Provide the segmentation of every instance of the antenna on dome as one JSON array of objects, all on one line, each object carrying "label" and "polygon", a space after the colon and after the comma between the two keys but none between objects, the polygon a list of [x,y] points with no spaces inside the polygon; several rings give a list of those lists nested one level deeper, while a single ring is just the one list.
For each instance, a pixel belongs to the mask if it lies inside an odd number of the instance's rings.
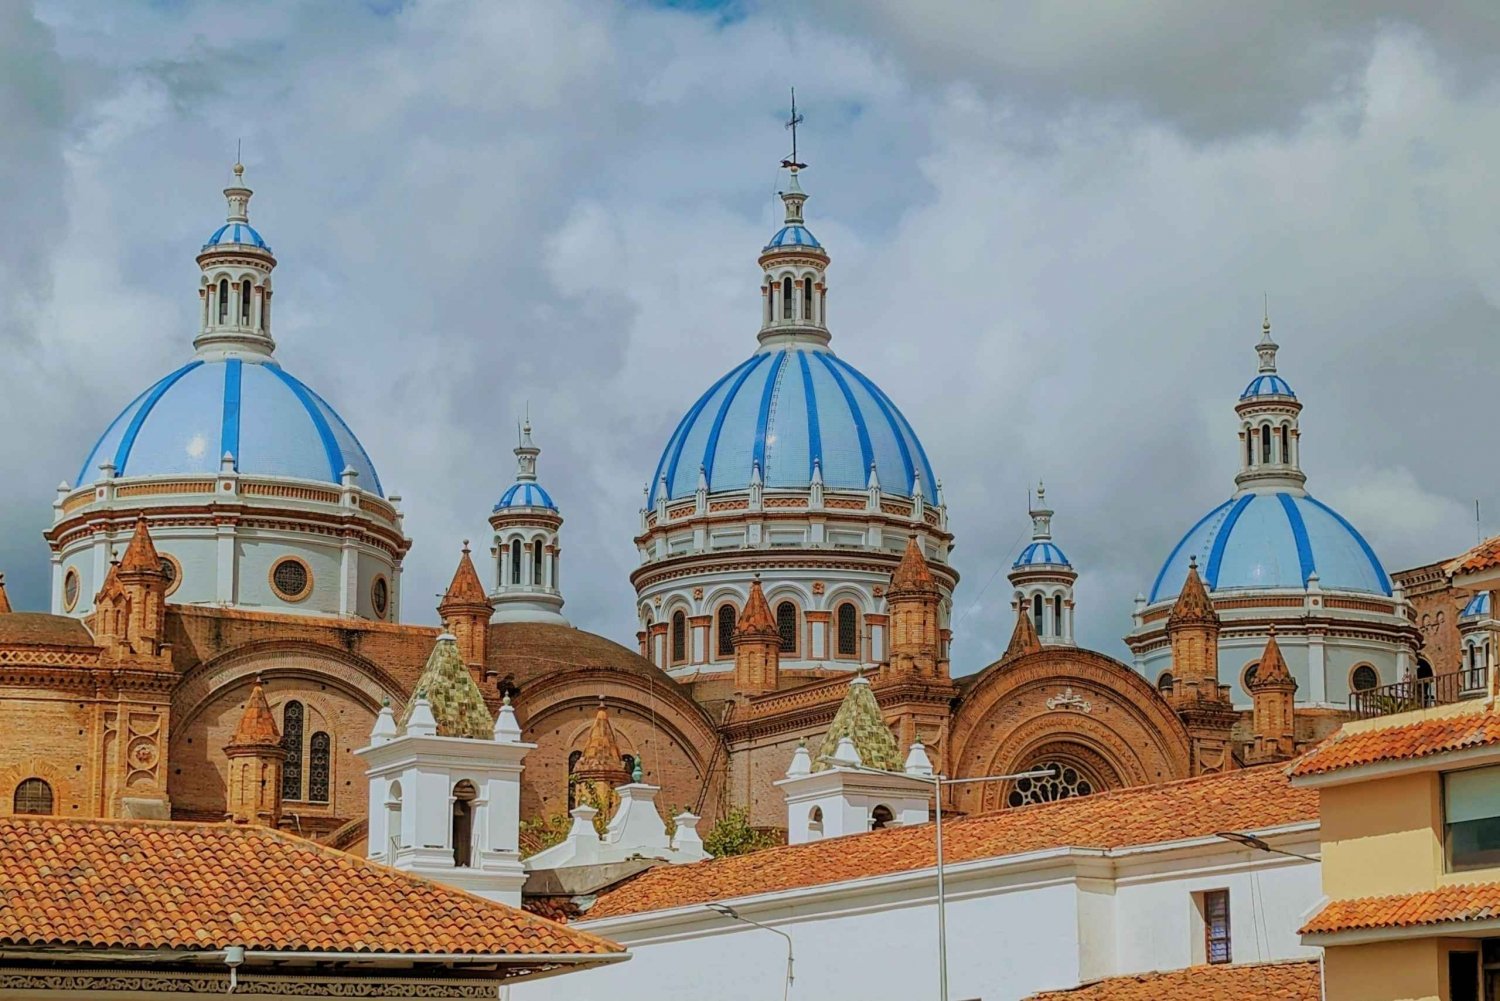
[{"label": "antenna on dome", "polygon": [[798,161],[797,142],[797,126],[804,121],[804,116],[797,112],[795,101],[795,88],[791,87],[791,105],[790,116],[784,126],[791,131],[792,139],[792,151],[790,157],[782,160],[781,166],[796,171],[804,168],[808,165]]}]

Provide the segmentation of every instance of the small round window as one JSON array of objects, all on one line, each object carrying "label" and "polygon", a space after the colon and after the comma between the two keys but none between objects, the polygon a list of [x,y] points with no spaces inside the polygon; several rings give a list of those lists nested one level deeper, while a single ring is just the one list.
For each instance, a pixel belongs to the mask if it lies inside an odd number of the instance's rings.
[{"label": "small round window", "polygon": [[170,595],[176,591],[180,583],[181,577],[180,567],[175,558],[166,554],[160,554],[160,567],[165,578],[166,588],[166,594]]},{"label": "small round window", "polygon": [[1371,665],[1358,665],[1353,671],[1351,677],[1351,686],[1354,691],[1364,692],[1376,688],[1379,684],[1379,675]]},{"label": "small round window", "polygon": [[293,557],[288,557],[275,562],[271,572],[271,584],[277,595],[286,601],[299,601],[306,597],[311,589],[312,581],[310,570],[305,562]]},{"label": "small round window", "polygon": [[80,590],[80,579],[77,569],[69,568],[65,575],[63,585],[63,598],[65,610],[70,612],[74,610],[78,602]]},{"label": "small round window", "polygon": [[389,586],[385,576],[377,576],[371,586],[371,599],[372,607],[377,617],[384,619],[387,614],[389,606]]}]

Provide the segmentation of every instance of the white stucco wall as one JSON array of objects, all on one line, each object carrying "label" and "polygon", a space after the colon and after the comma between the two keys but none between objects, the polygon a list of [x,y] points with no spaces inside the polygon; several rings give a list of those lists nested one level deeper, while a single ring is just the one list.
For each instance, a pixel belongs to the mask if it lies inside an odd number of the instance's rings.
[{"label": "white stucco wall", "polygon": [[[1194,894],[1207,889],[1229,889],[1233,959],[1238,962],[1317,955],[1299,943],[1295,931],[1321,894],[1318,864],[1245,850],[1212,840],[1150,851],[1044,853],[956,866],[948,874],[948,939],[950,998],[1007,1001],[1105,976],[1186,966],[1201,960],[1202,927],[1195,920]],[[791,934],[796,953],[796,979],[789,996],[812,999],[931,998],[937,995],[936,907],[932,870],[732,901],[742,914]],[[624,964],[513,988],[514,1000],[627,1001],[761,1001],[779,996],[787,953],[781,937],[697,907],[578,924],[629,947],[634,957]],[[1316,850],[1316,828],[1284,843],[1296,851]]]}]

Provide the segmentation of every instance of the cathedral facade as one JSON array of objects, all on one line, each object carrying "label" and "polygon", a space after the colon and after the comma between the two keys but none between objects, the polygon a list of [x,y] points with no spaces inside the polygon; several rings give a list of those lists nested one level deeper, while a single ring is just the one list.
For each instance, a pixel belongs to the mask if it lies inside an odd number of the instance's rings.
[{"label": "cathedral facade", "polygon": [[[985,626],[1012,636],[1000,661],[958,677],[949,662],[954,540],[939,480],[913,427],[884,390],[833,352],[827,274],[832,258],[807,225],[800,164],[789,165],[784,222],[758,254],[760,309],[756,349],[693,402],[663,448],[640,511],[634,648],[573,627],[564,615],[562,505],[544,486],[530,420],[519,431],[516,475],[487,515],[487,546],[463,546],[438,613],[492,717],[508,697],[528,741],[520,810],[528,820],[561,816],[580,793],[640,776],[662,788],[661,806],[713,819],[737,805],[768,829],[786,822],[779,781],[800,742],[822,737],[855,680],[865,681],[902,754],[919,741],[946,775],[974,777],[1053,766],[1054,778],[955,786],[953,809],[983,811],[1285,759],[1338,722],[1351,689],[1398,680],[1416,666],[1421,641],[1411,604],[1355,529],[1302,488],[1297,398],[1277,372],[1268,324],[1259,347],[1260,371],[1236,405],[1243,462],[1234,497],[1202,519],[1169,554],[1134,616],[1131,665],[1075,644],[1074,568],[1056,538],[1044,489],[1035,493],[1032,539],[1011,566],[1014,619]],[[212,819],[244,817],[246,747],[270,762],[280,826],[346,848],[366,841],[365,744],[383,705],[404,713],[442,630],[405,621],[400,568],[413,543],[364,446],[328,402],[280,366],[272,326],[272,249],[249,221],[250,193],[236,164],[226,218],[197,253],[200,328],[185,363],[129,401],[52,502],[50,611],[12,612],[0,583],[0,722],[27,738],[0,747],[0,811]],[[276,736],[279,754],[246,740],[246,710]]]}]

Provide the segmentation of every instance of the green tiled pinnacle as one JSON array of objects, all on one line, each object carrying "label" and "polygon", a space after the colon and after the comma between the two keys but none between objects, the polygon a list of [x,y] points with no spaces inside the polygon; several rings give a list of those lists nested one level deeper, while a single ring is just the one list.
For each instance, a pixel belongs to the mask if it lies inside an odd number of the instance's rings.
[{"label": "green tiled pinnacle", "polygon": [[481,691],[462,661],[452,636],[441,636],[438,640],[414,689],[413,697],[407,704],[398,723],[404,732],[411,716],[416,694],[425,694],[437,724],[437,731],[440,736],[492,739],[494,722],[485,705]]},{"label": "green tiled pinnacle", "polygon": [[819,749],[818,759],[813,766],[814,770],[823,770],[828,767],[821,759],[834,755],[841,737],[849,736],[860,754],[862,763],[869,767],[901,772],[904,766],[904,761],[894,737],[885,722],[870,685],[861,678],[856,678],[851,684]]}]

